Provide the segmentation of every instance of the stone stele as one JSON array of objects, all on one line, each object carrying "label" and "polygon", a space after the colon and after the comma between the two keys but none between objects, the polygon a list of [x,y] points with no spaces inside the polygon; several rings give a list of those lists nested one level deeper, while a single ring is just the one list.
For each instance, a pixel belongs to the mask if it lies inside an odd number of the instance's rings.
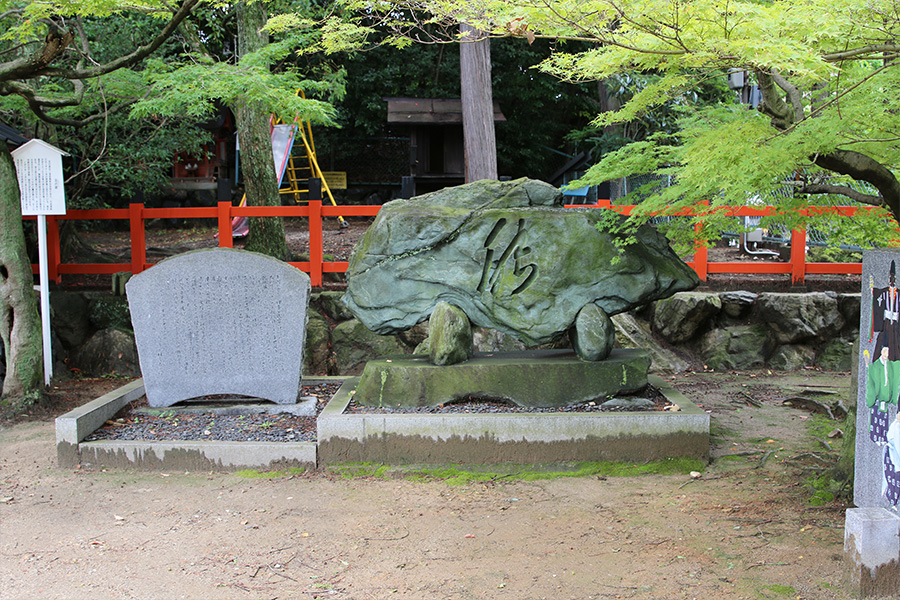
[{"label": "stone stele", "polygon": [[428,318],[439,301],[444,301],[463,310],[475,325],[500,330],[530,344],[545,344],[561,337],[574,323],[581,308],[593,303],[609,316],[696,286],[699,282],[695,272],[674,254],[665,237],[648,225],[636,231],[634,241],[621,252],[614,243],[614,235],[598,230],[597,225],[614,216],[604,209],[563,209],[561,191],[541,181],[521,179],[507,182],[481,181],[405,200],[387,202],[350,257],[347,290],[342,300],[365,326],[380,335],[401,332]]},{"label": "stone stele", "polygon": [[130,279],[126,288],[146,393],[150,407],[166,407],[183,400],[216,394],[233,394],[265,399],[281,404],[291,404],[297,401],[302,371],[310,280],[306,274],[276,259],[260,254],[230,249],[206,249],[185,253],[166,260]]}]

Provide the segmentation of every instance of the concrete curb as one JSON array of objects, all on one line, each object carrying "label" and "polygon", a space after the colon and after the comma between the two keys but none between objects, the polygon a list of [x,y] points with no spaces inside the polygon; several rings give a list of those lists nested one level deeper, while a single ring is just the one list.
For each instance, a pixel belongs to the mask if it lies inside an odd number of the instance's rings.
[{"label": "concrete curb", "polygon": [[650,375],[650,382],[682,410],[675,412],[451,414],[447,415],[397,414],[344,414],[359,378],[325,377],[304,380],[305,385],[329,380],[345,382],[319,416],[317,424],[317,442],[115,441],[82,441],[128,403],[143,395],[143,381],[137,380],[56,419],[58,465],[65,467],[84,465],[159,471],[235,471],[245,469],[270,470],[292,468],[313,469],[323,465],[351,462],[379,462],[388,464],[505,463],[528,464],[580,461],[647,461],[678,457],[709,458],[709,415],[660,379]]},{"label": "concrete curb", "polygon": [[318,457],[320,465],[354,462],[372,462],[390,464],[467,463],[514,463],[527,464],[572,461],[649,461],[681,456],[709,460],[709,415],[659,378],[651,376],[651,383],[682,410],[674,412],[586,413],[429,414],[344,414],[357,382],[356,378],[349,378],[320,415],[317,423]]},{"label": "concrete curb", "polygon": [[[84,438],[101,426],[128,403],[144,395],[143,381],[139,379],[56,418],[57,459],[60,467],[87,465],[130,469],[165,471],[234,471],[246,469],[282,469],[294,467],[313,470],[317,464],[316,442],[241,442],[185,441],[149,442],[131,441],[105,441],[83,442]],[[303,380],[304,384],[343,381],[344,377],[317,377]]]}]

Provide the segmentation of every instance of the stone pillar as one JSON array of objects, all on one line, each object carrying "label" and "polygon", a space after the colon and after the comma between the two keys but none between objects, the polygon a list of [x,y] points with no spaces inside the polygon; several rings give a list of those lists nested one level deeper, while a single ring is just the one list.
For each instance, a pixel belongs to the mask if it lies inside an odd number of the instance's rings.
[{"label": "stone pillar", "polygon": [[859,507],[847,511],[845,521],[845,585],[855,598],[900,598],[900,451],[900,419],[897,415],[900,344],[897,334],[900,329],[900,300],[895,281],[896,264],[900,264],[900,251],[864,251],[861,296],[859,350],[857,362],[854,504]]},{"label": "stone pillar", "polygon": [[846,566],[846,577],[845,586],[850,594],[857,598],[897,598],[900,594],[900,517],[885,508],[856,508],[847,510],[845,522],[844,551]]}]

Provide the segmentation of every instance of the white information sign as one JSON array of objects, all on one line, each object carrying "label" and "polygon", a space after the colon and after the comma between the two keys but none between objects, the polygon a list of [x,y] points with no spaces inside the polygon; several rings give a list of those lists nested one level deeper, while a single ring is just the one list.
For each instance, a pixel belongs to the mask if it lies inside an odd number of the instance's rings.
[{"label": "white information sign", "polygon": [[46,215],[62,215],[66,213],[62,159],[66,153],[43,141],[34,139],[21,146],[12,152],[20,189],[22,212],[23,216]]},{"label": "white information sign", "polygon": [[33,139],[11,152],[13,158],[20,190],[22,212],[23,216],[37,216],[40,289],[40,301],[43,341],[43,360],[45,385],[49,386],[52,378],[52,358],[50,316],[47,238],[47,215],[64,215],[66,211],[62,161],[62,157],[66,153],[41,140]]}]

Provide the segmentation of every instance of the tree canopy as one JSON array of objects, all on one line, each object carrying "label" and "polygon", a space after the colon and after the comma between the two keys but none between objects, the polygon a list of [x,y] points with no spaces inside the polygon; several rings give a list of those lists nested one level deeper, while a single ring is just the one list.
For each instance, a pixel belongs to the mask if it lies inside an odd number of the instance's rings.
[{"label": "tree canopy", "polygon": [[[718,207],[759,202],[782,208],[775,219],[789,227],[816,223],[859,241],[887,243],[895,234],[884,219],[900,222],[900,156],[897,151],[900,132],[900,80],[897,75],[900,26],[900,4],[895,0],[782,0],[774,3],[751,0],[662,0],[493,0],[482,2],[455,0],[373,2],[362,0],[350,4],[368,15],[379,10],[390,27],[407,40],[420,35],[422,22],[413,22],[402,9],[423,11],[432,30],[443,27],[450,39],[453,24],[464,22],[498,37],[517,37],[528,43],[545,38],[556,43],[555,53],[539,68],[566,81],[602,80],[630,73],[653,76],[653,82],[640,89],[617,111],[599,114],[595,126],[626,122],[651,114],[706,82],[735,71],[747,73],[757,83],[762,98],[756,110],[732,101],[701,105],[678,101],[679,127],[676,132],[660,132],[606,155],[578,184],[592,184],[627,175],[654,173],[671,177],[672,185],[651,190],[639,213],[658,211],[671,214],[703,205],[701,218],[710,234],[728,225]],[[799,212],[811,205],[857,204],[875,208],[856,219],[839,221],[821,211]]]}]

